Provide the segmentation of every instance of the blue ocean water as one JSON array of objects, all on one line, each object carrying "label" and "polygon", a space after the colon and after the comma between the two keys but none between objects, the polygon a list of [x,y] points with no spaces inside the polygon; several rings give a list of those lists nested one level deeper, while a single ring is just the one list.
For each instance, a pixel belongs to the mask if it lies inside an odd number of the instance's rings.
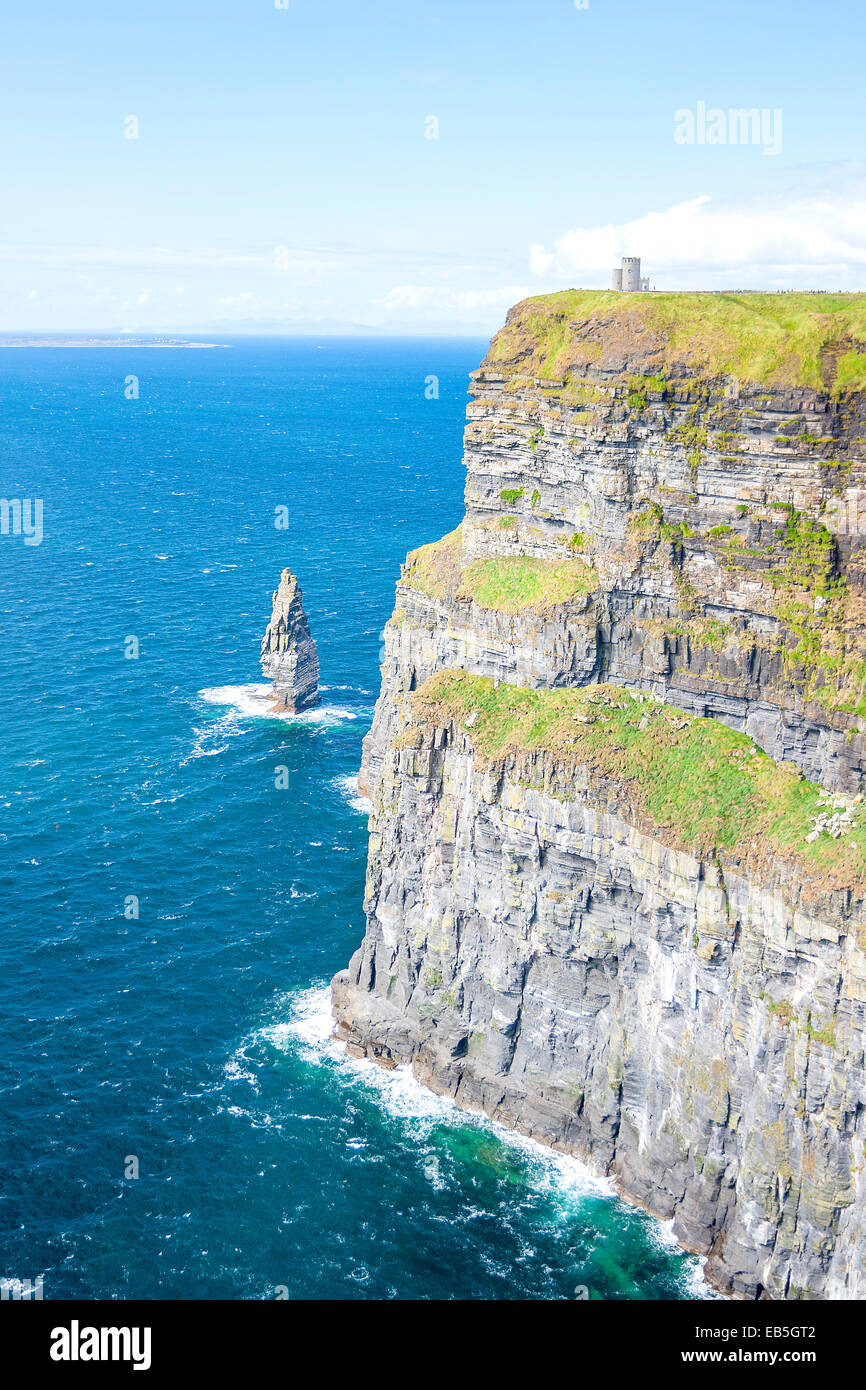
[{"label": "blue ocean water", "polygon": [[[352,784],[377,691],[380,636],[405,551],[454,527],[462,516],[461,434],[468,376],[486,347],[477,341],[238,340],[218,349],[0,348],[0,495],[44,499],[43,543],[0,536],[0,1117],[0,1277],[44,1278],[45,1298],[92,1298],[572,1298],[580,1285],[594,1298],[682,1299],[705,1296],[697,1263],[677,1250],[660,1224],[622,1204],[577,1165],[461,1113],[398,1074],[346,1059],[328,1040],[327,983],[362,937],[366,820]],[[295,721],[263,717],[255,705],[259,644],[283,566],[298,572],[321,661],[323,704]],[[425,378],[439,377],[439,399],[425,398]],[[128,376],[139,378],[138,400],[125,395]],[[275,527],[278,508],[288,508],[288,530]]]}]

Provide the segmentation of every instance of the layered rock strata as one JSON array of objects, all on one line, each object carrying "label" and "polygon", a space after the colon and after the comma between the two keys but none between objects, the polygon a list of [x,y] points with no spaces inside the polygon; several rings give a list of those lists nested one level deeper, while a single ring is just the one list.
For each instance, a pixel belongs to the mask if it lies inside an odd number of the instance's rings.
[{"label": "layered rock strata", "polygon": [[387,631],[382,690],[365,747],[362,785],[372,799],[365,941],[332,988],[339,1037],[386,1064],[408,1061],[427,1084],[610,1173],[624,1194],[668,1220],[684,1246],[708,1256],[707,1274],[720,1289],[744,1298],[866,1297],[866,812],[865,404],[866,305],[846,296],[620,296],[571,292],[517,305],[473,382],[465,438],[467,515],[457,533],[408,557]]},{"label": "layered rock strata", "polygon": [[271,702],[275,710],[293,712],[301,711],[316,703],[318,696],[319,665],[316,647],[303,606],[302,592],[296,578],[288,568],[282,571],[279,588],[273,592],[271,617],[261,644],[261,663],[263,675],[273,683]]}]

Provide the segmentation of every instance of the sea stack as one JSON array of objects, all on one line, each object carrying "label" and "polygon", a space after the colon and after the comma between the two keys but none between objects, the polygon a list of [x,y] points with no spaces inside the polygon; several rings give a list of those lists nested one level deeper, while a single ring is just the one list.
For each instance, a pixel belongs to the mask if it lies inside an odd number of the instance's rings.
[{"label": "sea stack", "polygon": [[272,704],[279,711],[298,712],[315,704],[318,698],[319,665],[316,647],[303,606],[301,590],[295,575],[288,568],[283,570],[278,589],[274,591],[272,615],[261,645],[261,663],[264,676],[273,681]]}]

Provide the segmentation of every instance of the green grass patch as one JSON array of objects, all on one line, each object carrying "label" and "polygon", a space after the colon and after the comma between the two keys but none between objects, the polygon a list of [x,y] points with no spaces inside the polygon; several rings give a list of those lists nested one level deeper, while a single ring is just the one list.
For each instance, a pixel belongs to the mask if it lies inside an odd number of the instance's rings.
[{"label": "green grass patch", "polygon": [[459,582],[462,559],[462,527],[458,527],[438,541],[427,544],[409,552],[403,570],[403,578],[411,587],[436,599],[443,599],[456,588]]},{"label": "green grass patch", "polygon": [[858,352],[853,351],[844,354],[840,357],[837,364],[835,384],[837,391],[845,390],[856,391],[866,390],[866,355],[862,351]]},{"label": "green grass patch", "polygon": [[735,568],[746,558],[766,557],[770,564],[760,571],[762,581],[773,589],[773,614],[790,632],[792,639],[781,646],[781,654],[788,672],[800,683],[804,696],[827,708],[866,718],[866,664],[862,644],[861,601],[839,573],[836,537],[820,522],[787,504],[771,503],[771,509],[784,514],[784,521],[775,531],[777,545],[765,551],[750,550],[737,537],[724,541],[725,562]]},{"label": "green grass patch", "polygon": [[539,609],[559,605],[576,596],[593,592],[598,586],[598,577],[590,567],[578,561],[551,561],[524,555],[475,560],[462,570],[461,591],[467,593],[483,608],[513,613],[528,609]]},{"label": "green grass patch", "polygon": [[[627,356],[630,345],[645,344],[648,331],[657,339],[657,361],[652,365],[663,390],[671,384],[666,378],[685,360],[696,376],[732,376],[740,381],[776,386],[835,387],[836,391],[866,388],[866,294],[822,293],[679,293],[623,294],[611,291],[569,290],[525,299],[510,310],[504,328],[494,337],[484,365],[506,373],[561,380],[580,375],[604,353],[599,338],[602,331],[616,356]],[[638,395],[647,394],[629,375],[621,379]]]},{"label": "green grass patch", "polygon": [[821,788],[765,755],[750,738],[714,720],[692,717],[674,708],[638,698],[615,686],[594,686],[556,690],[534,690],[509,686],[450,669],[433,675],[412,698],[415,716],[421,726],[453,721],[466,730],[480,758],[492,763],[537,750],[621,783],[626,808],[651,823],[652,830],[684,850],[704,855],[718,848],[755,865],[776,859],[796,860],[804,876],[834,885],[852,886],[866,881],[866,807],[858,807],[853,830],[836,841],[824,834],[810,844],[805,839],[818,812]]},{"label": "green grass patch", "polygon": [[[403,581],[414,589],[440,600],[452,599],[461,594],[472,597],[481,607],[512,613],[528,609],[543,609],[563,603],[576,596],[593,592],[598,586],[598,577],[592,568],[578,559],[550,560],[527,556],[503,556],[464,563],[462,544],[462,528],[458,528],[438,541],[411,551],[404,566]],[[501,518],[507,522],[514,524],[514,518]]]},{"label": "green grass patch", "polygon": [[662,377],[650,376],[632,376],[629,383],[631,389],[626,401],[630,408],[638,410],[646,410],[648,403],[648,393],[651,392],[661,395],[663,399],[667,392],[668,384]]},{"label": "green grass patch", "polygon": [[655,544],[663,540],[675,543],[681,542],[684,538],[694,534],[685,522],[671,523],[665,520],[663,509],[659,503],[649,500],[645,500],[629,515],[627,525],[630,534],[645,543]]}]

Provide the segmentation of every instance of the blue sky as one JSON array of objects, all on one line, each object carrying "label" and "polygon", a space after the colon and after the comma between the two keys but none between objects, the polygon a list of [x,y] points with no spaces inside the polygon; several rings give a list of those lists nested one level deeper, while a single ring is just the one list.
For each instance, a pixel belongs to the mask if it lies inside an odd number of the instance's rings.
[{"label": "blue sky", "polygon": [[[357,325],[389,332],[491,332],[515,298],[573,284],[606,286],[614,256],[639,252],[656,287],[866,287],[866,187],[862,88],[866,18],[850,0],[643,4],[630,0],[469,0],[289,0],[285,10],[270,0],[79,0],[76,4],[42,1],[4,14],[0,74],[0,141],[4,211],[0,249],[0,330],[317,329]],[[745,143],[726,113],[740,108],[767,112]],[[135,116],[139,138],[125,137]]]}]

